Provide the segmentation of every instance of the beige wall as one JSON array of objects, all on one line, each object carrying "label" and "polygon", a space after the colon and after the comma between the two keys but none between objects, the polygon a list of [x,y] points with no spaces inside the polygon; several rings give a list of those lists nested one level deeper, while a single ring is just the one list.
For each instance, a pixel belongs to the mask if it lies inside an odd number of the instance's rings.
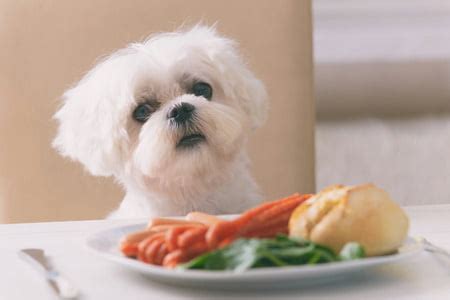
[{"label": "beige wall", "polygon": [[123,195],[111,179],[94,178],[83,171],[81,166],[61,158],[49,146],[56,130],[56,124],[51,118],[58,106],[60,95],[92,66],[98,57],[110,53],[132,41],[139,40],[153,32],[171,30],[183,23],[192,24],[202,20],[209,25],[217,21],[219,31],[239,41],[243,52],[253,70],[266,84],[271,100],[271,108],[269,122],[256,133],[250,147],[254,165],[254,174],[269,199],[295,192],[311,192],[314,188],[314,169],[313,142],[314,109],[312,97],[312,63],[310,1],[304,0],[191,1],[173,0],[111,1],[103,0],[64,1],[38,0],[32,1],[0,0],[0,141],[0,222],[27,222],[34,221],[101,218],[118,203]]}]

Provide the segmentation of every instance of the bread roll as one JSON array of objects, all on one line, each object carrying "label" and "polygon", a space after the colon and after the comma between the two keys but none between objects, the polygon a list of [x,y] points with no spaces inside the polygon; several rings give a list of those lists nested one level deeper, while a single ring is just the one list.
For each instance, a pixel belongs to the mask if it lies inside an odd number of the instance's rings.
[{"label": "bread roll", "polygon": [[364,248],[367,256],[373,256],[387,254],[395,251],[403,242],[407,234],[409,223],[407,216],[399,206],[391,199],[387,193],[371,184],[355,186],[332,186],[307,200],[294,210],[290,218],[289,227],[290,236],[304,238],[329,247],[338,253],[347,242],[359,242]]}]

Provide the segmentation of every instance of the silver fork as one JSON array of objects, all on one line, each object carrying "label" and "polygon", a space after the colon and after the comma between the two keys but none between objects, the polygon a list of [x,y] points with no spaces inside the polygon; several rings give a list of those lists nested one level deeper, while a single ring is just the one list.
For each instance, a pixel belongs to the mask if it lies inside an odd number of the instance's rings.
[{"label": "silver fork", "polygon": [[442,264],[445,264],[444,268],[445,266],[450,272],[450,252],[445,249],[437,246],[429,241],[423,237],[418,237],[417,239],[423,247],[424,250],[433,254],[436,258],[436,259],[440,260]]},{"label": "silver fork", "polygon": [[450,254],[446,249],[439,247],[434,244],[430,242],[426,239],[424,237],[420,237],[419,240],[422,244],[424,248],[426,251],[438,254],[440,254],[450,259]]}]

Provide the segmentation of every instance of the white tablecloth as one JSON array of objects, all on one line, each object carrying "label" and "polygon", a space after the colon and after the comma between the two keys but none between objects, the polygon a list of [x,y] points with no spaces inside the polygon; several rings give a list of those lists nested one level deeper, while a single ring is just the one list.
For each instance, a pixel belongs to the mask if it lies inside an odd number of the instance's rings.
[{"label": "white tablecloth", "polygon": [[[123,300],[134,299],[268,299],[361,299],[365,300],[376,299],[434,299],[450,299],[450,264],[425,252],[407,260],[361,273],[347,280],[305,288],[269,291],[222,291],[191,289],[165,285],[153,282],[141,275],[98,257],[85,247],[85,238],[94,232],[116,226],[139,222],[143,220],[109,221],[85,221],[0,225],[0,300],[29,299],[50,299],[55,298],[51,290],[40,276],[17,256],[17,249],[28,247],[44,248],[51,258],[54,265],[82,291],[82,299],[118,299]],[[410,235],[423,236],[438,245],[450,250],[450,205],[411,206],[406,208],[411,221]]]}]

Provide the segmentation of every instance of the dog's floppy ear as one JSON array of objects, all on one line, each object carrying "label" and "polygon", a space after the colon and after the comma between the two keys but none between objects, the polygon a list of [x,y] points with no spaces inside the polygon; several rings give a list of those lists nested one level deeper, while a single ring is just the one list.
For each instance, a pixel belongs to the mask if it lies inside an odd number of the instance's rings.
[{"label": "dog's floppy ear", "polygon": [[106,176],[113,175],[115,171],[120,165],[123,149],[122,141],[128,137],[125,128],[125,120],[120,120],[125,105],[116,99],[129,97],[129,95],[120,95],[122,92],[112,70],[118,66],[115,58],[111,58],[98,65],[85,76],[77,85],[66,92],[63,97],[63,105],[53,117],[59,122],[58,131],[52,145],[64,156],[80,162],[94,175]]},{"label": "dog's floppy ear", "polygon": [[265,88],[262,82],[256,78],[250,70],[246,67],[244,63],[234,66],[234,77],[236,81],[234,85],[235,92],[243,108],[250,118],[252,128],[257,128],[263,125],[267,118],[268,106],[268,96]]}]

